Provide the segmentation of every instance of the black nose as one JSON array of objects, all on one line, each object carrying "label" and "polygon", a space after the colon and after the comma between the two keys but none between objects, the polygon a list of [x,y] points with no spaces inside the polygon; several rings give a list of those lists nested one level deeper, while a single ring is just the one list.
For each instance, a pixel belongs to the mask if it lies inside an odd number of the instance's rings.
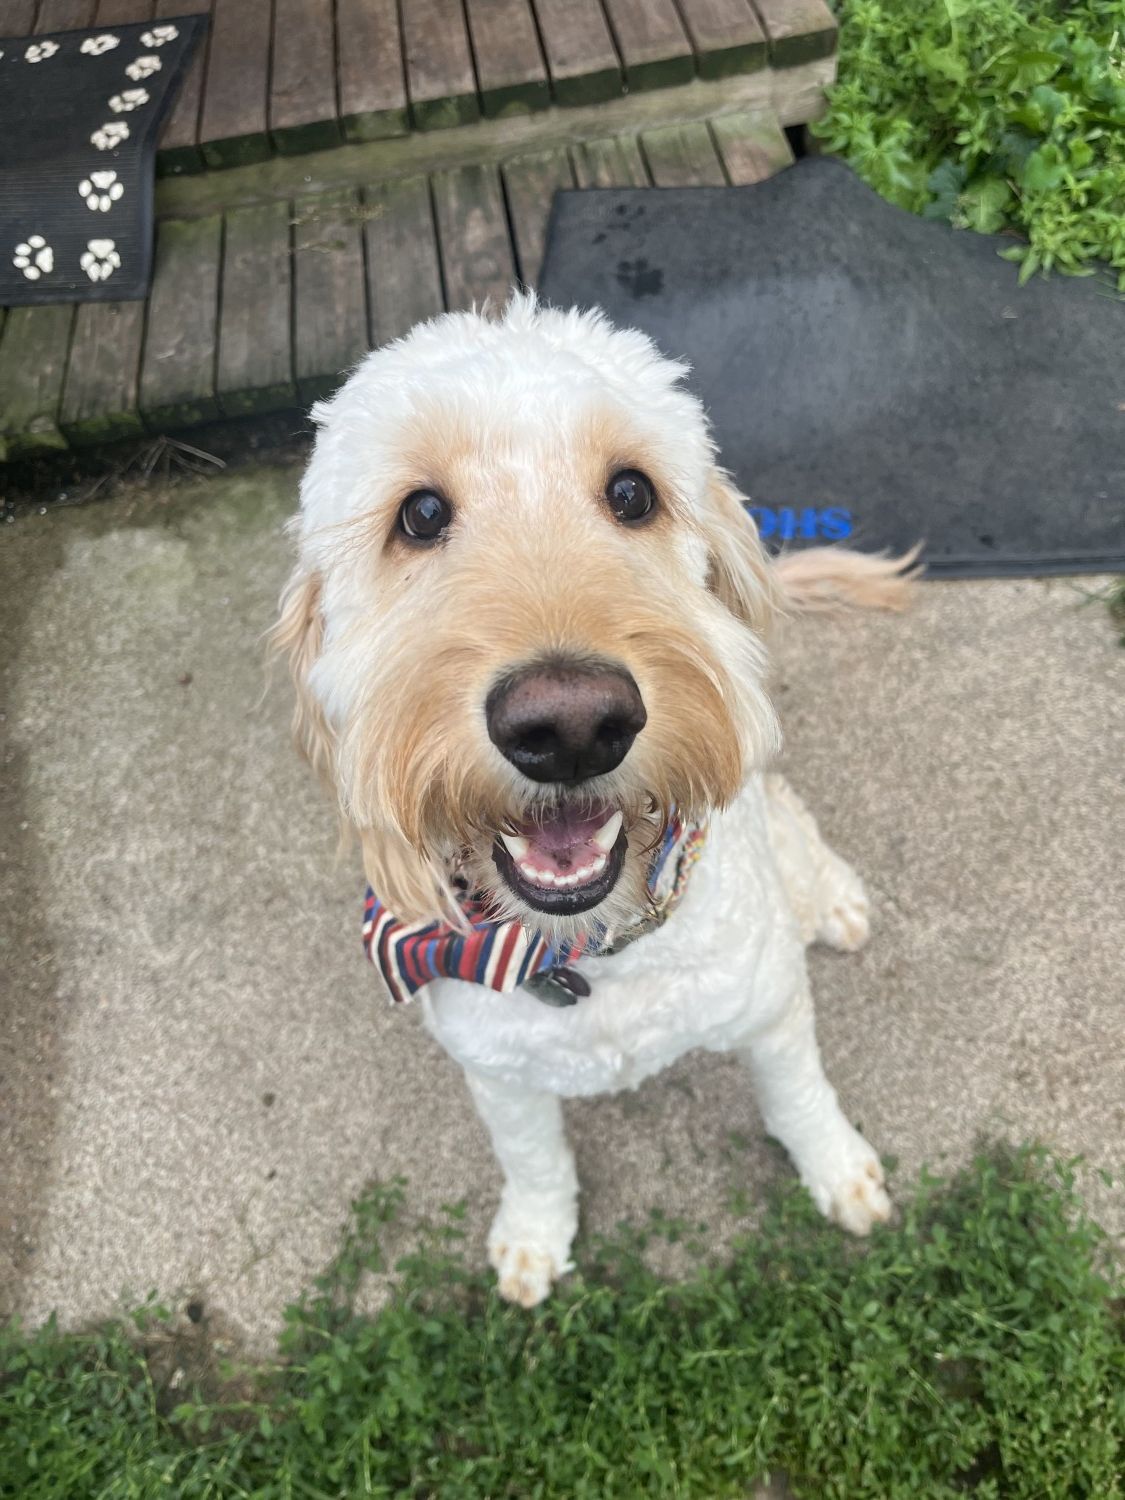
[{"label": "black nose", "polygon": [[625,669],[585,664],[542,664],[526,667],[505,678],[490,692],[485,709],[489,737],[504,756],[526,776],[538,782],[577,783],[613,770],[622,762],[648,718],[636,683]]}]

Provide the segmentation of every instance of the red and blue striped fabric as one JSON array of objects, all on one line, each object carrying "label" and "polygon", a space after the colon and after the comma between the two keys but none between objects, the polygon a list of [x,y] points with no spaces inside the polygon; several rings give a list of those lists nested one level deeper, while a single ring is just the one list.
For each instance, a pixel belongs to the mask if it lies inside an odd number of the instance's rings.
[{"label": "red and blue striped fabric", "polygon": [[[367,956],[381,973],[393,1003],[407,1003],[428,983],[442,977],[464,979],[507,994],[534,976],[567,966],[586,953],[598,953],[605,939],[605,928],[599,925],[589,934],[570,942],[552,943],[515,920],[496,921],[488,916],[486,903],[480,895],[466,895],[458,899],[470,926],[463,932],[446,923],[410,924],[399,922],[369,887],[364,906],[363,941]],[[650,868],[647,885],[655,904],[665,911],[680,898],[688,873],[702,849],[706,830],[694,828],[685,833],[679,818],[673,815]],[[677,854],[674,883],[665,891],[662,879],[674,850]]]}]

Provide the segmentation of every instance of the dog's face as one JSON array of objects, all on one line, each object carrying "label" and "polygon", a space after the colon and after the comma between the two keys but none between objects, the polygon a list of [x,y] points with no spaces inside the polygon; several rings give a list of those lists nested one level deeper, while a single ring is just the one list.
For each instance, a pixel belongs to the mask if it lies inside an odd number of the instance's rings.
[{"label": "dog's face", "polygon": [[643,909],[649,855],[673,806],[692,820],[727,802],[776,744],[776,721],[764,689],[763,631],[772,607],[771,581],[752,524],[718,469],[700,405],[678,386],[684,369],[662,359],[643,335],[613,330],[601,317],[539,310],[531,298],[516,298],[497,322],[466,313],[439,319],[367,359],[332,401],[316,409],[319,436],[302,488],[298,562],[274,638],[288,652],[298,693],[297,738],[335,786],[344,817],[361,835],[367,876],[382,901],[402,919],[447,918],[455,913],[454,878],[488,895],[496,912],[555,935],[573,935],[595,919],[615,926]]}]

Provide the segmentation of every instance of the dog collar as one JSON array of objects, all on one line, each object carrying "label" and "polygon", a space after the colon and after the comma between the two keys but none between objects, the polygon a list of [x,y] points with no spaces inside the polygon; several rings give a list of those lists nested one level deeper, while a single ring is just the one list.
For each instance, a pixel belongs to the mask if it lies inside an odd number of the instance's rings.
[{"label": "dog collar", "polygon": [[590,992],[589,980],[569,966],[582,956],[615,953],[663,923],[681,899],[707,838],[706,826],[686,827],[674,812],[658,849],[654,853],[646,881],[650,907],[637,923],[615,934],[599,923],[590,934],[568,942],[551,942],[517,920],[497,920],[489,916],[486,897],[479,893],[458,895],[458,902],[468,922],[466,931],[441,922],[408,924],[397,920],[369,887],[366,892],[362,941],[369,960],[379,969],[392,1003],[408,1003],[422,987],[439,978],[460,978],[506,994],[525,986],[546,1003],[569,1006]]}]

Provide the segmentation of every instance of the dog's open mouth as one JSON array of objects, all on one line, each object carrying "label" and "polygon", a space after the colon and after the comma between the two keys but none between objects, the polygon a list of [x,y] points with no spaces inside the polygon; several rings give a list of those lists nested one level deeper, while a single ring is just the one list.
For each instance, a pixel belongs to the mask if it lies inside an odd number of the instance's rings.
[{"label": "dog's open mouth", "polygon": [[578,807],[564,804],[545,813],[540,820],[519,823],[513,832],[499,835],[491,851],[500,876],[526,905],[550,915],[571,915],[587,911],[601,902],[613,888],[621,872],[628,845],[621,813],[607,805]]}]

